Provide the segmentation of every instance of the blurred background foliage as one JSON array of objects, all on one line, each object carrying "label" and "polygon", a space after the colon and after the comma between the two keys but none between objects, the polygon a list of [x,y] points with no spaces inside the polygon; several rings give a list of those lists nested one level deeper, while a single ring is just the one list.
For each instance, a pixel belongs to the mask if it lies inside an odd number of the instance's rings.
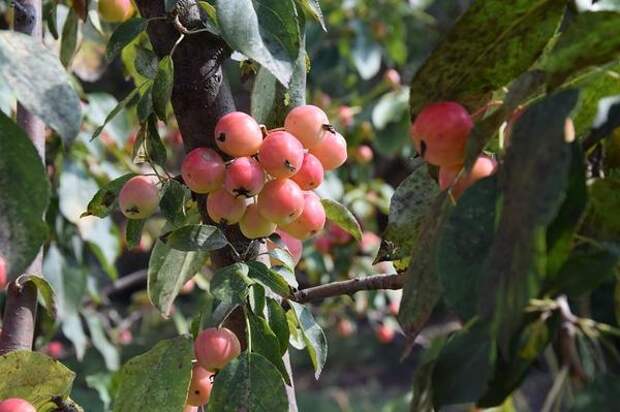
[{"label": "blurred background foliage", "polygon": [[[46,145],[48,173],[53,182],[53,199],[46,216],[51,238],[46,251],[44,274],[56,289],[59,305],[59,317],[55,323],[41,310],[36,348],[62,360],[78,377],[71,397],[90,412],[107,411],[115,387],[114,373],[124,361],[152,347],[156,341],[188,331],[191,317],[209,302],[208,268],[198,275],[177,300],[170,319],[163,319],[147,298],[145,273],[150,253],[164,219],[150,218],[137,247],[129,248],[124,238],[125,220],[117,211],[105,218],[81,217],[94,193],[104,184],[127,173],[142,171],[133,161],[140,153],[134,149],[138,120],[135,103],[122,110],[106,126],[99,139],[90,141],[94,130],[135,85],[140,85],[146,78],[134,64],[137,49],[151,48],[143,33],[112,62],[105,59],[105,46],[115,26],[93,18],[79,25],[67,1],[45,1],[46,44],[62,51],[63,63],[70,68],[83,102],[84,120],[80,134],[72,146],[66,148],[59,137],[50,133]],[[394,273],[392,263],[373,265],[395,187],[411,172],[415,153],[409,141],[408,82],[440,38],[468,6],[470,0],[322,0],[321,4],[328,30],[324,32],[317,23],[308,22],[307,45],[309,66],[307,100],[323,108],[346,138],[351,151],[346,166],[329,174],[318,192],[321,196],[337,199],[353,211],[365,230],[362,242],[358,242],[334,225],[317,238],[307,242],[297,276],[302,287],[372,273]],[[330,354],[321,380],[316,382],[307,355],[291,351],[300,410],[392,412],[408,410],[413,366],[421,349],[427,346],[434,331],[432,326],[418,338],[413,355],[401,361],[403,342],[395,317],[401,297],[397,291],[374,291],[331,300],[315,308],[320,322],[329,334]],[[231,59],[225,68],[238,108],[249,113],[252,73],[244,63]],[[536,410],[550,383],[541,370],[523,385],[527,398],[517,394],[502,410]],[[160,132],[168,152],[167,169],[177,174],[183,150],[182,139],[176,127],[160,125]],[[594,293],[593,318],[615,325],[613,283]],[[0,83],[0,110],[10,114],[16,102],[6,86]],[[7,29],[11,18],[7,1],[0,1],[0,28]],[[441,305],[434,313],[438,323],[447,316]],[[89,11],[96,15],[96,1],[90,1]],[[75,36],[65,35],[75,29]],[[75,47],[65,43],[74,40]]]}]

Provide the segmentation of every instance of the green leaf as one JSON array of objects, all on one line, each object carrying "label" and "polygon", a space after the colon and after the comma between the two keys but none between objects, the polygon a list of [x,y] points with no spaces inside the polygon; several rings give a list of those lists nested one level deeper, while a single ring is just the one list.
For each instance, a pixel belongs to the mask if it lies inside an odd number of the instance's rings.
[{"label": "green leaf", "polygon": [[593,214],[597,220],[604,228],[613,233],[620,234],[620,215],[617,213],[611,213],[609,211],[620,210],[620,179],[615,177],[608,177],[604,179],[598,179],[593,182],[590,187],[590,196]]},{"label": "green leaf", "polygon": [[512,350],[509,357],[497,356],[493,376],[488,381],[486,393],[480,399],[477,406],[483,408],[499,407],[521,384],[527,375],[528,370],[550,342],[551,337],[557,336],[560,326],[559,317],[549,317],[542,323],[539,316],[534,316],[512,338]]},{"label": "green leaf", "polygon": [[142,237],[142,233],[146,219],[127,219],[125,238],[127,245],[128,249],[133,249],[139,245]]},{"label": "green leaf", "polygon": [[218,25],[216,8],[211,4],[206,1],[197,1],[206,15],[201,15],[201,20],[207,30],[216,36],[220,36],[221,32]]},{"label": "green leaf", "polygon": [[267,0],[254,3],[250,0],[218,0],[216,4],[217,16],[223,39],[233,48],[239,51],[269,70],[284,86],[288,86],[292,76],[294,63],[299,54],[300,46],[300,31],[293,0]]},{"label": "green leaf", "polygon": [[581,136],[588,132],[594,126],[593,124],[596,118],[597,122],[603,117],[599,115],[608,104],[606,100],[600,100],[611,96],[620,95],[620,82],[618,82],[618,76],[620,76],[620,63],[616,63],[609,67],[595,67],[588,73],[581,76],[575,81],[571,82],[571,86],[580,89],[580,103],[573,117],[573,121],[575,128],[576,136]]},{"label": "green leaf", "polygon": [[135,55],[134,64],[135,68],[138,73],[146,78],[151,79],[155,79],[158,71],[158,60],[156,54],[151,50],[145,47],[140,45],[135,45]]},{"label": "green leaf", "polygon": [[419,234],[413,249],[411,260],[403,289],[403,295],[398,316],[398,320],[411,342],[422,328],[430,316],[442,293],[436,263],[437,246],[440,235],[440,230],[447,217],[451,206],[448,195],[444,192],[437,197],[430,207],[419,229]]},{"label": "green leaf", "polygon": [[54,39],[57,40],[59,39],[57,24],[57,4],[49,3],[45,3],[43,6],[43,13],[47,28]]},{"label": "green leaf", "polygon": [[120,191],[127,181],[137,175],[134,173],[128,173],[111,181],[102,187],[95,195],[89,203],[86,211],[79,217],[94,216],[101,218],[108,216],[117,206],[118,204],[117,198]]},{"label": "green leaf", "polygon": [[579,248],[573,251],[555,277],[547,280],[546,290],[553,295],[564,294],[571,298],[577,298],[591,292],[602,283],[609,279],[613,279],[615,275],[617,265],[620,259],[620,246],[612,244],[602,244],[598,247],[587,247]]},{"label": "green leaf", "polygon": [[409,98],[409,88],[403,87],[398,90],[386,93],[378,100],[372,111],[372,121],[377,130],[383,130],[389,123],[397,122],[407,113]]},{"label": "green leaf", "polygon": [[296,3],[300,5],[305,13],[311,17],[320,24],[321,28],[325,31],[328,31],[325,24],[325,20],[318,0],[296,0]]},{"label": "green leaf", "polygon": [[562,0],[525,1],[516,3],[499,0],[474,2],[459,19],[452,29],[417,72],[411,84],[411,110],[412,118],[426,105],[433,102],[451,100],[460,102],[471,110],[479,108],[489,99],[491,92],[505,85],[518,75],[530,67],[538,58],[550,39],[555,33],[564,12],[566,2]]},{"label": "green leaf", "polygon": [[71,85],[71,80],[54,53],[39,41],[25,34],[9,31],[0,31],[0,77],[13,91],[18,101],[55,131],[66,141],[72,140],[79,132],[81,120],[81,107],[79,97]]},{"label": "green leaf", "polygon": [[60,49],[60,61],[64,67],[69,67],[75,53],[77,44],[78,26],[78,16],[72,7],[68,14],[63,27]]},{"label": "green leaf", "polygon": [[118,114],[130,104],[139,94],[141,87],[137,87],[130,92],[126,97],[117,104],[114,108],[106,117],[104,121],[93,133],[91,140],[92,140],[98,137],[104,129],[107,124]]},{"label": "green leaf", "polygon": [[270,71],[263,67],[260,67],[254,80],[251,98],[251,114],[258,123],[267,125],[276,109],[278,95],[278,83],[276,78],[272,75]]},{"label": "green leaf", "polygon": [[286,297],[290,295],[290,289],[288,284],[284,278],[277,272],[271,269],[261,262],[255,261],[247,262],[249,269],[248,274],[250,278],[254,279],[265,287],[269,288],[275,293],[283,297]]},{"label": "green leaf", "polygon": [[375,41],[370,28],[359,20],[355,20],[352,25],[355,36],[355,40],[351,52],[351,56],[354,65],[360,76],[363,80],[369,80],[375,76],[380,71],[383,51],[381,45]]},{"label": "green leaf", "polygon": [[166,108],[171,98],[174,82],[174,67],[172,57],[168,55],[161,59],[158,66],[157,73],[154,79],[152,91],[153,104],[153,108],[158,117],[162,120],[166,121]]},{"label": "green leaf", "polygon": [[427,166],[420,164],[397,188],[390,202],[390,208],[387,225],[377,257],[375,261],[392,260],[400,259],[408,256],[415,245],[424,220],[439,192],[439,188],[435,180],[430,177]]},{"label": "green leaf", "polygon": [[34,146],[24,131],[0,111],[0,194],[0,256],[6,261],[8,279],[13,280],[23,273],[36,256],[47,237],[47,226],[42,219],[48,204],[50,193],[49,184],[44,166]]},{"label": "green leaf", "polygon": [[578,227],[587,204],[586,168],[583,150],[580,142],[576,141],[571,144],[571,159],[569,171],[569,181],[565,199],[556,217],[548,227],[546,236],[547,250],[547,277],[551,277],[555,275],[562,265],[570,253],[573,246],[573,238]]},{"label": "green leaf", "polygon": [[581,391],[576,395],[572,406],[569,412],[588,412],[611,411],[620,409],[620,398],[617,396],[620,391],[620,379],[617,375],[607,374],[604,373],[599,375]]},{"label": "green leaf", "polygon": [[222,370],[218,374],[213,386],[206,412],[237,412],[242,410],[256,412],[285,412],[289,410],[287,397],[284,384],[279,371],[266,359],[261,354],[244,352],[240,356],[233,360]]},{"label": "green leaf", "polygon": [[279,235],[277,233],[270,235],[270,240],[280,246],[268,252],[268,255],[273,259],[281,263],[288,269],[294,272],[295,263],[291,254]]},{"label": "green leaf", "polygon": [[301,331],[307,350],[315,370],[315,379],[318,380],[327,359],[327,354],[328,350],[327,339],[322,329],[315,320],[309,308],[305,306],[292,301],[287,301],[294,313]]},{"label": "green leaf", "polygon": [[[294,269],[292,269],[285,265],[275,265],[271,267],[272,271],[277,273],[287,282],[290,287],[294,288],[298,288],[299,284],[296,278]],[[284,252],[280,255],[288,254],[288,252]],[[269,255],[273,257],[272,251]],[[275,259],[278,260],[280,259]]]},{"label": "green leaf", "polygon": [[445,343],[445,338],[441,337],[436,339],[431,340],[430,346],[422,352],[420,362],[415,371],[413,383],[412,398],[410,406],[410,411],[430,412],[434,411],[433,402],[433,382],[432,378],[435,365]]},{"label": "green leaf", "polygon": [[37,408],[42,408],[51,398],[56,396],[66,399],[70,394],[75,374],[59,362],[41,353],[28,351],[16,351],[0,356],[0,376],[6,377],[0,380],[0,399],[15,397],[27,400]]},{"label": "green leaf", "polygon": [[146,29],[147,24],[147,20],[140,17],[135,17],[119,25],[113,33],[107,45],[106,54],[107,60],[112,60],[121,50],[135,39],[138,35]]},{"label": "green leaf", "polygon": [[440,410],[441,406],[452,404],[470,403],[477,401],[486,389],[487,381],[491,377],[495,355],[495,349],[489,335],[488,325],[478,322],[469,329],[464,329],[454,334],[447,342],[443,348],[435,364],[432,377],[433,385],[433,402],[436,409]]},{"label": "green leaf", "polygon": [[190,192],[188,188],[180,183],[176,180],[170,178],[164,185],[162,190],[163,194],[160,203],[160,209],[164,217],[175,227],[180,227],[187,219],[185,208],[185,201],[190,198]]},{"label": "green leaf", "polygon": [[[145,123],[153,112],[152,91],[152,86],[149,86],[144,92],[141,96],[136,108],[137,113],[140,123]],[[134,148],[139,145],[137,139],[134,144]],[[133,157],[135,158],[135,153]]]},{"label": "green leaf", "polygon": [[496,206],[499,196],[496,177],[491,177],[478,182],[470,188],[466,190],[448,217],[443,227],[437,248],[437,270],[447,304],[454,309],[462,319],[466,320],[475,316],[479,307],[479,300],[483,295],[480,290],[483,261],[489,251],[494,239],[496,212]]},{"label": "green leaf", "polygon": [[57,312],[56,297],[53,289],[50,283],[44,278],[38,275],[28,274],[30,275],[22,275],[17,278],[17,283],[23,285],[29,282],[33,283],[36,287],[44,307],[47,311],[50,317],[55,320],[57,316]]},{"label": "green leaf", "polygon": [[279,342],[277,337],[270,327],[269,323],[264,319],[256,315],[251,311],[247,311],[246,314],[250,329],[252,349],[252,353],[258,353],[262,355],[277,368],[281,375],[283,380],[290,385],[290,379],[282,358],[279,348]]},{"label": "green leaf", "polygon": [[483,303],[482,312],[486,315],[494,318],[494,327],[498,342],[505,352],[511,335],[522,321],[522,311],[530,299],[539,292],[541,278],[544,274],[544,265],[537,264],[536,258],[546,251],[539,244],[544,240],[544,231],[556,215],[564,199],[567,190],[571,153],[570,145],[566,143],[564,133],[565,123],[577,101],[578,93],[573,90],[567,90],[544,99],[528,108],[515,125],[503,167],[500,171],[499,183],[503,190],[500,215],[494,242],[484,264],[483,276],[485,281],[481,287],[496,297]]},{"label": "green leaf", "polygon": [[268,320],[271,329],[277,337],[279,342],[281,355],[285,354],[288,348],[289,338],[290,334],[286,314],[280,303],[276,300],[272,298],[267,298]]},{"label": "green leaf", "polygon": [[228,242],[221,230],[214,226],[197,224],[187,225],[168,233],[162,237],[168,247],[182,251],[200,251],[207,252],[220,249],[226,246]]},{"label": "green leaf", "polygon": [[258,283],[253,283],[250,289],[250,306],[252,311],[260,316],[264,317],[265,308],[266,302],[266,289],[262,285]]},{"label": "green leaf", "polygon": [[58,319],[62,321],[67,317],[77,314],[81,307],[82,299],[86,290],[86,275],[83,269],[65,258],[62,253],[56,245],[52,244],[48,249],[44,259],[43,272],[45,278],[50,284],[56,296],[56,300]]},{"label": "green leaf", "polygon": [[158,240],[155,245],[151,254],[148,267],[148,292],[149,298],[153,304],[165,317],[169,317],[174,300],[185,283],[195,275],[205,263],[208,256],[207,252],[186,252],[173,249]]},{"label": "green leaf", "polygon": [[232,304],[244,304],[249,292],[249,286],[254,282],[248,277],[249,267],[244,263],[236,263],[220,269],[216,271],[211,282],[211,293],[223,303]]},{"label": "green leaf", "polygon": [[323,198],[321,202],[325,210],[327,218],[352,235],[357,241],[361,240],[362,233],[360,225],[354,215],[343,205],[331,199]]},{"label": "green leaf", "polygon": [[130,360],[123,366],[117,377],[118,388],[113,411],[117,412],[136,411],[142,410],[146,411],[177,412],[184,408],[191,376],[192,360],[194,356],[192,339],[186,336],[180,336],[175,338],[161,341],[149,351]]},{"label": "green leaf", "polygon": [[147,121],[147,125],[145,141],[146,154],[151,161],[165,168],[167,157],[167,151],[160,137],[157,125],[157,120],[154,115],[150,115]]},{"label": "green leaf", "polygon": [[617,29],[620,24],[620,13],[608,11],[610,12],[585,12],[577,14],[574,20],[560,37],[555,46],[542,63],[542,67],[548,74],[548,81],[551,87],[556,87],[560,85],[570,76],[582,69],[592,66],[597,66],[612,61],[620,55],[620,39],[617,35]]},{"label": "green leaf", "polygon": [[108,370],[115,371],[119,369],[120,363],[120,356],[119,352],[115,346],[111,344],[106,335],[104,325],[98,313],[93,310],[85,310],[83,314],[88,326],[93,345],[100,353],[103,357]]}]

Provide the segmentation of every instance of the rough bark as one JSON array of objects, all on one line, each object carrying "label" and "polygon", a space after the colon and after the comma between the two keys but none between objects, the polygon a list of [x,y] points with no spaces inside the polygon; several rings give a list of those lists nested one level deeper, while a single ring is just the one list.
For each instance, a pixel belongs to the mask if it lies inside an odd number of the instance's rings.
[{"label": "rough bark", "polygon": [[[3,328],[0,337],[0,355],[6,353],[17,350],[30,350],[33,344],[37,305],[37,288],[30,282],[23,286],[19,286],[13,282],[7,288],[7,296],[3,319]],[[28,34],[38,39],[42,39],[42,9],[41,0],[14,0],[14,30]],[[45,158],[45,128],[43,122],[27,110],[19,103],[17,109],[17,122],[26,132],[35,146],[43,163]],[[30,274],[42,274],[42,252],[40,252],[26,272]]]}]

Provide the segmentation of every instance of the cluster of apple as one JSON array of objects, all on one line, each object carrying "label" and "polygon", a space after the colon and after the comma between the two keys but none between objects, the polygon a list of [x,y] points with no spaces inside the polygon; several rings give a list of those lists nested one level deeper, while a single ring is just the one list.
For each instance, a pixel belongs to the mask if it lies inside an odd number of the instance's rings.
[{"label": "cluster of apple", "polygon": [[194,350],[196,359],[196,363],[192,369],[192,374],[187,399],[187,406],[186,410],[191,410],[195,407],[201,406],[207,403],[210,396],[216,373],[225,367],[228,363],[239,355],[241,351],[241,346],[239,340],[231,330],[223,328],[209,328],[202,331],[196,338],[194,345]]},{"label": "cluster of apple", "polygon": [[464,164],[465,156],[465,149],[473,124],[471,116],[463,106],[455,102],[442,102],[428,105],[420,112],[411,127],[411,137],[418,153],[428,163],[439,167],[439,184],[442,191],[451,187],[451,193],[457,200],[465,190],[479,180],[494,173],[497,165],[494,159],[485,155],[479,157],[468,174],[459,176]]},{"label": "cluster of apple", "polygon": [[[215,129],[215,141],[219,150],[232,159],[226,162],[217,151],[201,146],[188,153],[181,165],[181,174],[186,185],[195,193],[208,195],[206,207],[208,215],[215,224],[238,224],[242,233],[249,239],[265,238],[277,231],[284,237],[283,232],[299,240],[304,240],[317,233],[325,226],[326,214],[319,197],[312,191],[322,183],[325,171],[335,169],[343,164],[347,158],[346,140],[330,125],[326,114],[318,106],[304,105],[293,109],[286,115],[284,128],[266,131],[250,116],[241,112],[228,113],[219,120]],[[159,200],[158,189],[155,181],[147,176],[136,176],[127,181],[119,193],[119,205],[122,212],[130,219],[143,219],[148,217],[156,210]]]}]

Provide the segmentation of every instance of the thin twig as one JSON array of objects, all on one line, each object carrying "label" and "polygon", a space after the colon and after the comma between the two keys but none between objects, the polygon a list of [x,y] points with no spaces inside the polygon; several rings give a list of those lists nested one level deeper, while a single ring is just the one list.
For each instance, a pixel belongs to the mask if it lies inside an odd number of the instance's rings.
[{"label": "thin twig", "polygon": [[292,295],[291,300],[300,303],[306,303],[312,301],[321,300],[326,298],[344,295],[349,295],[364,290],[370,290],[391,289],[393,290],[402,289],[404,281],[404,274],[381,274],[365,277],[360,277],[349,280],[334,282],[297,291]]}]

